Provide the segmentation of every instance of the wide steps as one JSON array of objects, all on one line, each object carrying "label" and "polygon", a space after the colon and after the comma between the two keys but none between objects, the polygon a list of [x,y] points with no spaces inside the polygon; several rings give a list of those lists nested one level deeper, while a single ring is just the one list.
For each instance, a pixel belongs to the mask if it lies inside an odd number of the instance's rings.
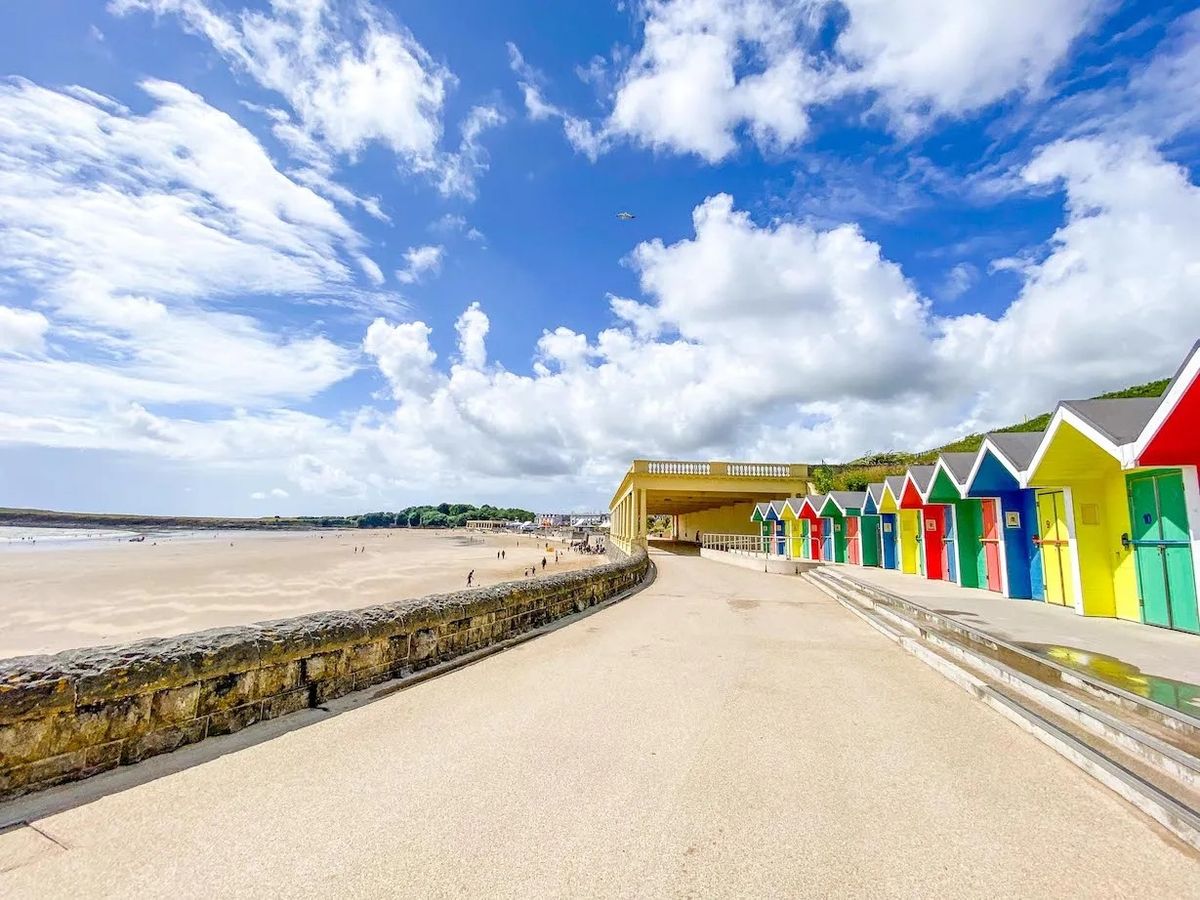
[{"label": "wide steps", "polygon": [[1055,663],[838,570],[823,568],[802,576],[891,638],[1101,781],[1194,848],[1200,851],[1200,720]]}]

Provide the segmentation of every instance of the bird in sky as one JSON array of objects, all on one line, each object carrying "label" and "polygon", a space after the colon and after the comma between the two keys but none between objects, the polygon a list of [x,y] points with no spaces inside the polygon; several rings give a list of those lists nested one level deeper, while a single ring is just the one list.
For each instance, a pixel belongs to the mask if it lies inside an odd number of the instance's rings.
[{"label": "bird in sky", "polygon": [[636,218],[634,214],[626,211],[622,211],[617,214],[617,218],[624,221],[632,220]]}]

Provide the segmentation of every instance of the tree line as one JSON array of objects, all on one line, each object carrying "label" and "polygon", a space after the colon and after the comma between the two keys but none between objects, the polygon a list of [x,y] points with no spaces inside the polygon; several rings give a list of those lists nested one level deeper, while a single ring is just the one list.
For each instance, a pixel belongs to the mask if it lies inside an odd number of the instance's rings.
[{"label": "tree line", "polygon": [[517,508],[502,508],[486,504],[477,507],[471,504],[455,503],[442,503],[435,505],[410,506],[395,512],[374,512],[344,517],[330,516],[318,518],[317,523],[325,527],[366,528],[432,528],[463,527],[468,520],[531,522],[535,519],[535,514],[528,510]]}]

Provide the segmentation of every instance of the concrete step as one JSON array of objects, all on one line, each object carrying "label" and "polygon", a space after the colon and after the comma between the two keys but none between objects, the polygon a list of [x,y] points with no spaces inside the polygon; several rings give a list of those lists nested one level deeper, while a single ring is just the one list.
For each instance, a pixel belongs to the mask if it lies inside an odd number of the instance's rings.
[{"label": "concrete step", "polygon": [[[1200,851],[1200,757],[1193,748],[1195,723],[1181,717],[1178,732],[1163,723],[1161,717],[1174,713],[1155,704],[1142,712],[1129,707],[1145,698],[1106,695],[1062,680],[1058,667],[1042,668],[1044,661],[1016,648],[987,646],[997,643],[981,633],[969,637],[935,620],[947,618],[884,592],[856,580],[845,573],[824,568],[802,576],[864,620],[1096,778],[1193,847]],[[1176,740],[1163,740],[1164,733]]]}]

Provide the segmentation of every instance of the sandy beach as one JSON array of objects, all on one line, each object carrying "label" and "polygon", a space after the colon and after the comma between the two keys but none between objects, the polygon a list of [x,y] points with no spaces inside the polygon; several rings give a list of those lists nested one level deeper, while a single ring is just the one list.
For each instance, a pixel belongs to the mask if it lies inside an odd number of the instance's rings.
[{"label": "sandy beach", "polygon": [[[548,556],[547,574],[595,565],[605,558],[562,551],[559,564],[536,537],[402,529],[306,532],[193,532],[176,536],[153,535],[140,544],[119,539],[57,546],[41,540],[34,548],[9,545],[0,552],[0,658],[177,634],[217,626],[243,624],[327,609],[349,609],[465,587],[466,574],[474,568],[476,586],[521,579],[523,570]],[[500,548],[507,554],[504,561],[495,558]]]}]

